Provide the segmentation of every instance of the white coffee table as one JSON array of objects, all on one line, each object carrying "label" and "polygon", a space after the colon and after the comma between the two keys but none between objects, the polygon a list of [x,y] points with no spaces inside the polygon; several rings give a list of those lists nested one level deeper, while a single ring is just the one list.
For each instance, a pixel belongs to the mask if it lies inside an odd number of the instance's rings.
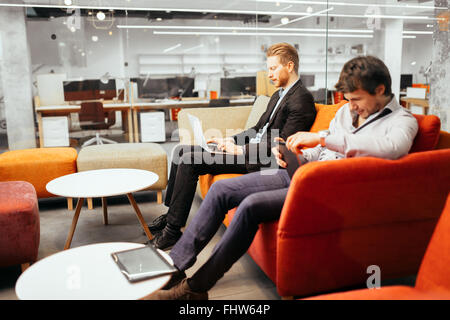
[{"label": "white coffee table", "polygon": [[[17,297],[22,300],[120,300],[139,299],[163,287],[169,280],[171,276],[169,275],[133,283],[129,282],[121,272],[111,256],[112,252],[130,249],[144,246],[143,244],[120,242],[113,243],[102,243],[83,246],[62,251],[40,260],[27,269],[19,278],[16,283],[15,289]],[[162,250],[158,251],[172,264],[171,258]]]},{"label": "white coffee table", "polygon": [[102,201],[104,224],[108,224],[106,197],[126,194],[131,204],[135,211],[139,221],[150,241],[152,236],[135,200],[132,193],[147,188],[156,182],[159,178],[157,174],[146,170],[134,169],[99,169],[74,173],[57,178],[51,181],[46,185],[46,189],[51,193],[60,196],[70,198],[79,198],[75,211],[68,237],[67,238],[64,249],[68,249],[70,247],[82,206],[84,202],[85,198],[92,198],[101,197]]}]

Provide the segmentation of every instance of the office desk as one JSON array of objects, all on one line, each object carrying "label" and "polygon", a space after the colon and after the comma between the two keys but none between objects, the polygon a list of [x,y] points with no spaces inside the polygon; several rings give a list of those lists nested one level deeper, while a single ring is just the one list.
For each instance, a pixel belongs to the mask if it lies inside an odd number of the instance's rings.
[{"label": "office desk", "polygon": [[[39,143],[40,147],[44,147],[44,142],[42,122],[42,116],[67,116],[71,113],[78,113],[81,109],[81,105],[57,105],[53,106],[39,106],[35,108],[37,114],[39,137]],[[128,138],[129,142],[133,142],[133,132],[132,125],[131,108],[131,104],[127,103],[107,103],[102,105],[105,111],[122,111],[122,125],[125,132],[128,132]]]},{"label": "office desk", "polygon": [[[122,103],[104,103],[103,108],[107,111],[122,111],[122,125],[124,128],[125,132],[128,132],[128,138],[129,142],[139,142],[139,135],[138,112],[146,110],[169,110],[173,108],[194,108],[209,107],[209,100],[205,99],[195,100],[188,99],[190,100],[165,100],[157,102],[144,102]],[[43,147],[43,139],[42,116],[59,115],[68,115],[71,113],[78,113],[82,107],[77,104],[72,105],[38,106],[35,110],[37,113],[39,136],[40,147]],[[256,97],[244,97],[243,98],[230,99],[230,106],[239,106],[252,105]]]},{"label": "office desk", "polygon": [[423,114],[426,115],[428,114],[429,104],[429,103],[428,99],[422,99],[412,98],[402,97],[400,100],[406,103],[406,109],[410,110],[410,108],[411,104],[420,106],[423,110]]},{"label": "office desk", "polygon": [[[166,100],[158,102],[136,102],[132,103],[133,116],[133,120],[134,134],[135,142],[139,142],[139,133],[138,114],[140,111],[151,110],[169,110],[173,108],[196,108],[209,107],[209,100],[205,99],[195,99],[190,100]],[[256,97],[244,97],[246,98],[234,99],[230,99],[230,106],[239,106],[252,105]]]}]

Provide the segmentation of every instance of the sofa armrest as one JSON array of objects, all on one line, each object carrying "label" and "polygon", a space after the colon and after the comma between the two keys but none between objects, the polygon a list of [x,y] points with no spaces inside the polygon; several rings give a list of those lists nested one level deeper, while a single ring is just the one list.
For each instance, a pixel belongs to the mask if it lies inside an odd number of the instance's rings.
[{"label": "sofa armrest", "polygon": [[199,118],[202,123],[202,126],[206,139],[214,136],[219,137],[231,136],[243,130],[250,113],[252,106],[238,106],[234,107],[201,108],[192,108],[182,109],[178,114],[178,123],[180,142],[182,144],[194,144],[194,139],[192,129],[189,122],[187,114],[191,114]]},{"label": "sofa armrest", "polygon": [[280,219],[279,235],[292,237],[315,234],[338,230],[424,219],[437,218],[443,207],[447,195],[450,190],[450,150],[437,150],[433,151],[410,154],[398,160],[387,160],[370,157],[345,159],[337,161],[315,162],[304,165],[294,175]]}]

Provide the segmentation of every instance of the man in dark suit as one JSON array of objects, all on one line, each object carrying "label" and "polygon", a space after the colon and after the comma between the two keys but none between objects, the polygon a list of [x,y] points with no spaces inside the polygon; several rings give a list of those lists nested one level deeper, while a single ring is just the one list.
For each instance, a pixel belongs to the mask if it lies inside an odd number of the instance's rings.
[{"label": "man in dark suit", "polygon": [[182,235],[180,230],[186,223],[195,193],[199,175],[209,174],[240,173],[244,174],[257,171],[276,163],[271,155],[271,143],[276,136],[284,139],[298,131],[309,131],[315,119],[316,113],[313,96],[303,85],[298,75],[298,68],[299,62],[297,50],[287,43],[279,43],[270,47],[267,52],[267,58],[268,78],[280,89],[273,94],[265,111],[255,126],[243,132],[231,137],[213,139],[209,141],[217,144],[217,148],[225,153],[208,153],[198,146],[177,146],[174,151],[165,202],[169,209],[168,213],[157,218],[149,226],[150,231],[154,234],[153,244],[159,249],[170,249]]}]

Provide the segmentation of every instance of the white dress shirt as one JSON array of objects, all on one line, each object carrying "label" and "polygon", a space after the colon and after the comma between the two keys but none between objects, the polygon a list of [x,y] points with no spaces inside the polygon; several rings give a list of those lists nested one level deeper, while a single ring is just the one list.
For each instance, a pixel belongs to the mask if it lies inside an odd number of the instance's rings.
[{"label": "white dress shirt", "polygon": [[[319,145],[313,148],[303,150],[304,157],[309,161],[317,161],[330,160],[353,157],[361,157],[368,156],[389,159],[397,159],[407,154],[411,147],[418,130],[418,123],[414,116],[407,110],[400,105],[394,96],[389,103],[381,110],[369,116],[359,129],[353,126],[353,119],[348,103],[338,110],[329,127],[330,135],[325,138],[325,142],[326,148]],[[378,116],[386,108],[391,110],[392,112],[364,126],[365,123]]]}]

